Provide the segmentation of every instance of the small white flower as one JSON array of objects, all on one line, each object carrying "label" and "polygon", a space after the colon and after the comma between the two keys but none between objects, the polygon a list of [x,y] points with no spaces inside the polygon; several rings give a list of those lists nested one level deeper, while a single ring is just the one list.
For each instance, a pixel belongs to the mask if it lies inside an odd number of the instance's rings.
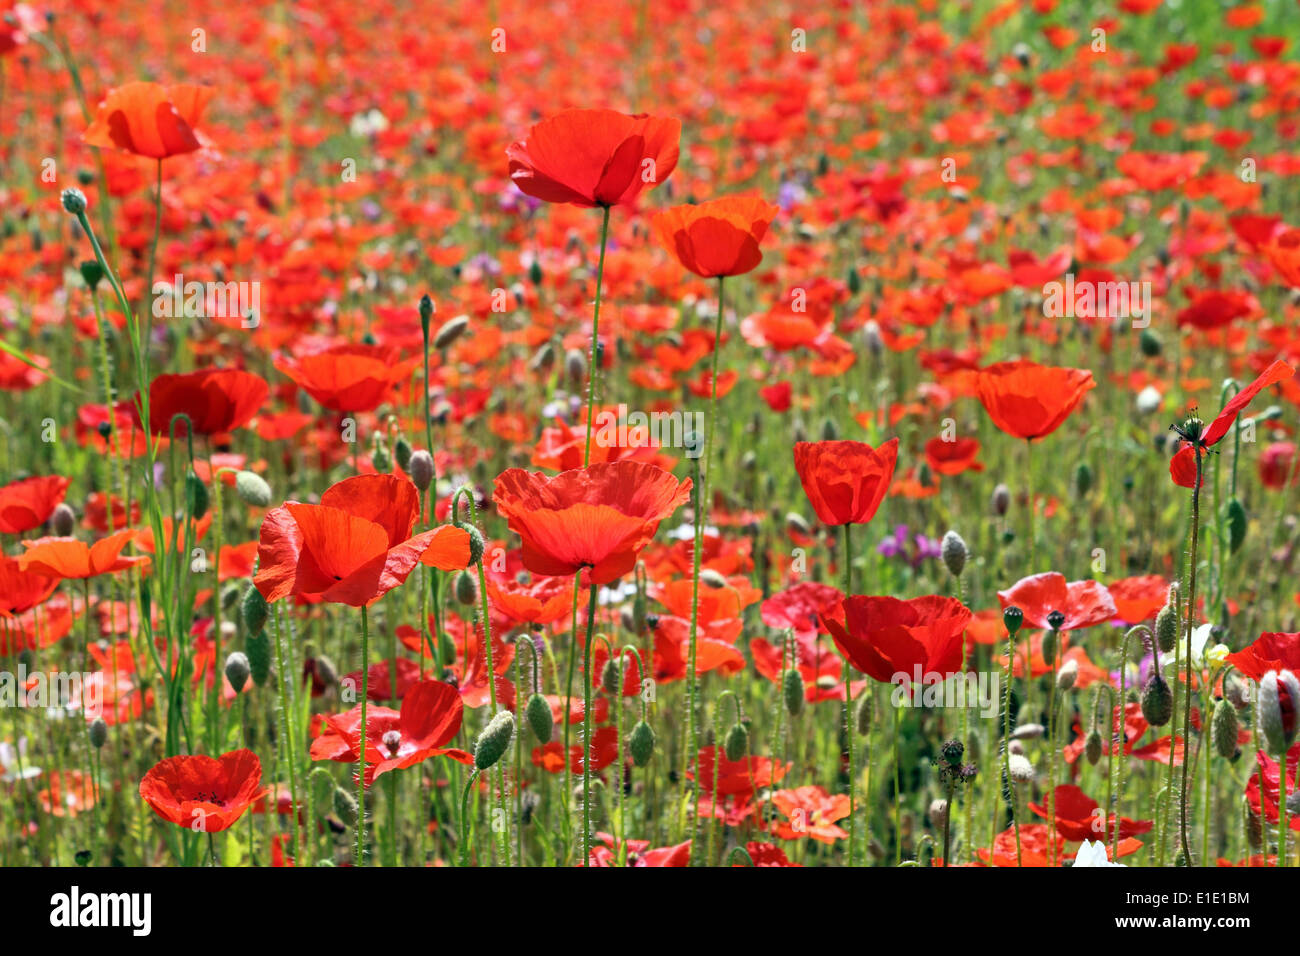
[{"label": "small white flower", "polygon": [[[1192,667],[1199,670],[1205,668],[1206,656],[1206,647],[1213,628],[1211,622],[1192,629],[1191,642],[1191,654],[1190,658]],[[1176,651],[1180,660],[1184,661],[1188,660],[1187,649],[1187,641],[1185,637],[1180,639],[1178,647]],[[1161,655],[1160,662],[1162,667],[1172,667],[1175,660],[1175,652],[1166,652]]]},{"label": "small white flower", "polygon": [[1126,864],[1110,862],[1108,858],[1106,847],[1104,841],[1084,841],[1078,851],[1073,864],[1073,868],[1082,867],[1126,867]]}]

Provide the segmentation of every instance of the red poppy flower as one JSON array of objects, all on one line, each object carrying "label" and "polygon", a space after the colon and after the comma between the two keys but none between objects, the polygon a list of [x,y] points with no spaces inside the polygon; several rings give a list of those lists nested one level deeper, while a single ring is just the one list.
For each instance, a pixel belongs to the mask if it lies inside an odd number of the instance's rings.
[{"label": "red poppy flower", "polygon": [[1055,572],[1045,572],[1025,577],[1008,590],[997,592],[1002,608],[1016,606],[1023,612],[1025,624],[1037,628],[1049,628],[1048,616],[1058,610],[1065,618],[1058,630],[1076,630],[1104,623],[1118,616],[1114,601],[1105,586],[1093,580],[1067,582],[1064,576]]},{"label": "red poppy flower", "polygon": [[757,197],[745,196],[717,199],[698,204],[677,206],[655,215],[652,225],[661,243],[685,269],[705,278],[735,276],[749,272],[760,264],[763,256],[758,246],[780,208]]},{"label": "red poppy flower", "polygon": [[[266,400],[269,389],[267,383],[257,375],[235,369],[210,369],[183,374],[158,375],[150,385],[150,431],[157,435],[168,435],[173,415],[183,413],[189,416],[196,434],[205,435],[224,434],[242,427],[256,414]],[[176,436],[184,436],[186,428],[184,419],[177,422]]]},{"label": "red poppy flower", "polygon": [[511,144],[507,149],[510,178],[522,192],[546,202],[567,203],[585,207],[612,206],[633,201],[643,189],[652,188],[667,179],[679,162],[680,121],[672,118],[656,118],[645,114],[629,115],[606,109],[568,109],[531,127],[525,139]]},{"label": "red poppy flower", "polygon": [[149,562],[149,557],[122,557],[121,552],[136,534],[131,529],[125,529],[89,545],[75,538],[48,537],[22,543],[28,550],[18,558],[20,570],[34,572],[62,579],[83,579],[114,572]]},{"label": "red poppy flower", "polygon": [[519,469],[510,469],[497,476],[493,499],[511,529],[522,538],[522,559],[526,569],[542,575],[571,575],[590,568],[590,584],[606,584],[631,571],[641,550],[649,543],[660,523],[689,498],[691,479],[681,480],[651,464],[621,460],[563,472],[553,478]]},{"label": "red poppy flower", "polygon": [[897,462],[898,438],[893,438],[874,449],[865,443],[845,440],[795,443],[793,451],[794,463],[804,490],[820,521],[829,525],[858,524],[870,522],[888,492]]},{"label": "red poppy flower", "polygon": [[[1256,751],[1257,771],[1249,774],[1245,790],[1245,795],[1249,805],[1256,815],[1262,815],[1267,822],[1276,825],[1279,819],[1279,799],[1281,791],[1281,768],[1278,762],[1262,751]],[[1297,775],[1300,770],[1300,742],[1296,742],[1287,752],[1287,786],[1286,791],[1288,795],[1297,792]],[[1300,831],[1300,816],[1290,815],[1287,828]],[[1264,779],[1264,792],[1261,806],[1260,780],[1261,774]]]},{"label": "red poppy flower", "polygon": [[1169,581],[1160,574],[1126,578],[1112,582],[1107,588],[1116,606],[1118,619],[1131,626],[1152,619],[1167,604]]},{"label": "red poppy flower", "polygon": [[[1108,838],[1115,833],[1115,817],[1101,813],[1097,803],[1089,797],[1078,786],[1066,784],[1055,787],[1053,807],[1057,833],[1069,841],[1098,840],[1103,833]],[[1118,829],[1120,840],[1137,836],[1150,830],[1155,825],[1153,821],[1132,820],[1120,817]],[[1028,803],[1028,808],[1038,816],[1049,819],[1045,799],[1043,804]]]},{"label": "red poppy flower", "polygon": [[210,88],[187,84],[164,85],[148,82],[131,82],[111,90],[97,108],[93,121],[83,134],[83,141],[92,146],[117,149],[156,160],[196,151],[207,144],[195,129],[213,92]]},{"label": "red poppy flower", "polygon": [[399,360],[397,348],[359,344],[344,344],[299,357],[291,357],[275,360],[275,367],[291,379],[327,409],[344,412],[361,412],[373,410],[385,400],[393,387],[409,378],[421,359]]},{"label": "red poppy flower", "polygon": [[146,773],[139,787],[139,794],[158,815],[169,822],[201,832],[214,833],[227,829],[256,801],[268,792],[268,788],[260,788],[261,766],[258,756],[246,748],[223,754],[218,760],[203,754],[176,756],[162,760]]},{"label": "red poppy flower", "polygon": [[0,554],[0,617],[12,617],[22,614],[45,601],[59,585],[59,579],[33,570],[22,570],[18,559]]},{"label": "red poppy flower", "polygon": [[984,465],[976,460],[980,447],[978,440],[973,438],[964,438],[947,441],[940,437],[936,437],[927,442],[924,449],[927,463],[934,472],[943,475],[957,475],[969,470],[984,471]]},{"label": "red poppy flower", "polygon": [[833,616],[822,615],[822,620],[839,650],[862,672],[880,682],[893,683],[897,674],[912,683],[917,666],[925,679],[935,675],[945,678],[961,669],[962,634],[971,616],[971,611],[954,598],[934,595],[902,600],[893,597],[855,595],[845,599]]},{"label": "red poppy flower", "polygon": [[[809,837],[825,844],[832,845],[848,836],[847,832],[835,822],[849,816],[851,804],[848,794],[829,794],[823,786],[807,785],[791,789],[781,790],[774,793],[771,798],[772,805],[788,819],[773,821],[770,832],[781,839],[792,840]],[[795,825],[796,814],[799,814],[799,824]]]},{"label": "red poppy flower", "polygon": [[976,394],[997,427],[1006,434],[1029,440],[1043,437],[1054,432],[1079,405],[1088,391],[1096,386],[1091,372],[1083,369],[1043,366],[1024,359],[990,365],[976,374],[974,381]]},{"label": "red poppy flower", "polygon": [[21,534],[40,526],[48,519],[54,510],[63,501],[70,479],[55,475],[33,477],[13,482],[0,488],[0,533]]},{"label": "red poppy flower", "polygon": [[1300,470],[1297,466],[1297,449],[1295,443],[1284,441],[1270,443],[1261,453],[1258,466],[1261,483],[1270,490],[1282,490],[1283,488],[1300,484]]},{"label": "red poppy flower", "polygon": [[811,637],[824,630],[819,623],[819,615],[833,614],[844,595],[835,587],[822,583],[810,581],[800,581],[764,600],[760,608],[761,619],[769,627],[779,630],[792,629],[797,636]]},{"label": "red poppy flower", "polygon": [[325,491],[318,506],[290,502],[267,513],[261,526],[259,549],[259,571],[253,582],[268,603],[293,594],[358,607],[370,604],[404,581],[423,556],[434,566],[446,571],[464,568],[469,564],[469,535],[464,529],[444,526],[410,536],[419,510],[419,493],[409,480],[386,474],[356,476],[340,482]]},{"label": "red poppy flower", "polygon": [[1258,681],[1270,670],[1300,672],[1300,633],[1264,632],[1248,646],[1227,656],[1226,662],[1234,666],[1244,675]]},{"label": "red poppy flower", "polygon": [[[464,706],[457,688],[441,681],[428,680],[417,683],[403,697],[400,711],[380,706],[369,706],[366,717],[366,786],[388,771],[410,767],[434,756],[447,755],[464,764],[473,764],[472,755],[463,750],[444,747],[460,733]],[[346,713],[322,717],[322,731],[311,744],[311,760],[328,760],[349,763],[359,762],[360,756],[361,704]]]},{"label": "red poppy flower", "polygon": [[1194,430],[1188,431],[1185,424],[1176,427],[1179,437],[1180,450],[1170,460],[1170,476],[1176,484],[1182,487],[1193,488],[1196,483],[1196,455],[1195,446],[1205,449],[1212,447],[1222,439],[1248,404],[1265,388],[1291,377],[1295,370],[1285,362],[1279,360],[1274,362],[1250,384],[1236,393],[1219,414],[1198,436]]}]

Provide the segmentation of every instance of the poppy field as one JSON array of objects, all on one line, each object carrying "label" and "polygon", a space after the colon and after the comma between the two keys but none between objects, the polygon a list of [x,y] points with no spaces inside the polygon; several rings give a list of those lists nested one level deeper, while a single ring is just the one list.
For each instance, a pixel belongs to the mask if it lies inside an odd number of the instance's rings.
[{"label": "poppy field", "polygon": [[1300,867],[1300,123],[1300,4],[1293,0],[845,0],[822,4],[726,0],[367,3],[321,0],[0,3],[0,866],[93,867],[1144,867]]}]

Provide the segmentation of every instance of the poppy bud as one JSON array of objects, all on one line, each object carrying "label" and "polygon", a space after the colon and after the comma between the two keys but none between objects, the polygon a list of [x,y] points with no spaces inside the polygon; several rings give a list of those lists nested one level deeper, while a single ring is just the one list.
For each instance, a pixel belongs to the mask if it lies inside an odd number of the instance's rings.
[{"label": "poppy bud", "polygon": [[269,636],[263,631],[248,637],[245,642],[246,654],[249,663],[251,676],[257,686],[264,686],[269,678],[271,658]]},{"label": "poppy bud", "polygon": [[878,322],[873,319],[866,322],[862,329],[862,337],[868,352],[874,357],[878,357],[884,352],[884,344],[881,329]]},{"label": "poppy bud", "polygon": [[97,717],[91,724],[89,728],[89,736],[91,744],[97,749],[101,749],[107,741],[108,731],[108,726],[102,717]]},{"label": "poppy bud", "polygon": [[1032,783],[1036,775],[1032,763],[1022,754],[1013,754],[1008,755],[1009,776],[1012,782],[1017,784]]},{"label": "poppy bud", "polygon": [[348,827],[355,825],[359,814],[359,807],[355,796],[349,791],[341,787],[335,786],[333,794],[333,803],[335,812]]},{"label": "poppy bud", "polygon": [[785,518],[788,531],[802,535],[808,535],[812,532],[806,520],[800,514],[793,512],[789,512]]},{"label": "poppy bud", "polygon": [[383,442],[377,438],[373,446],[371,456],[371,463],[376,472],[381,474],[388,473],[391,469],[392,463],[391,458],[387,449]]},{"label": "poppy bud", "polygon": [[968,548],[962,537],[955,530],[948,530],[943,537],[941,544],[942,560],[953,577],[960,577],[966,564],[969,554]]},{"label": "poppy bud", "polygon": [[1018,632],[1023,623],[1024,616],[1022,610],[1014,606],[1006,608],[1003,612],[1003,617],[1004,625],[1009,634],[1013,636]]},{"label": "poppy bud", "polygon": [[413,483],[421,493],[427,491],[433,480],[435,467],[432,455],[427,451],[422,449],[411,453],[408,464],[405,468]]},{"label": "poppy bud", "polygon": [[241,605],[241,614],[245,628],[252,635],[260,633],[263,629],[269,614],[269,606],[260,592],[255,586],[250,586],[245,593]]},{"label": "poppy bud", "polygon": [[325,687],[331,687],[338,683],[337,671],[329,656],[322,654],[315,657],[313,661],[313,670],[316,676]]},{"label": "poppy bud", "polygon": [[1224,679],[1223,684],[1225,699],[1232,705],[1234,709],[1240,711],[1247,707],[1249,703],[1249,684],[1234,670]]},{"label": "poppy bud", "polygon": [[555,349],[552,343],[546,342],[539,348],[530,360],[529,365],[530,369],[535,372],[541,372],[549,368],[554,364],[555,358]]},{"label": "poppy bud", "polygon": [[1086,462],[1082,462],[1076,467],[1075,478],[1075,483],[1076,489],[1080,497],[1086,497],[1092,487],[1093,481],[1093,476],[1092,471]]},{"label": "poppy bud", "polygon": [[729,586],[726,578],[713,568],[706,568],[701,570],[699,577],[701,583],[713,588],[721,588]]},{"label": "poppy bud", "polygon": [[587,378],[587,358],[580,350],[570,349],[565,354],[565,373],[572,381],[581,382]]},{"label": "poppy bud", "polygon": [[251,673],[249,658],[244,653],[236,651],[231,653],[227,658],[225,664],[225,675],[231,686],[237,694],[242,691]]},{"label": "poppy bud", "polygon": [[73,534],[75,523],[75,515],[70,506],[65,503],[60,503],[54,510],[51,516],[51,526],[56,536],[68,537]]},{"label": "poppy bud", "polygon": [[1178,613],[1176,607],[1176,595],[1171,591],[1170,602],[1163,607],[1156,617],[1155,627],[1156,643],[1160,652],[1167,653],[1173,651],[1177,643],[1178,633]]},{"label": "poppy bud", "polygon": [[209,495],[206,487],[192,469],[187,474],[185,480],[185,488],[187,511],[193,519],[199,520],[207,513],[209,505]]},{"label": "poppy bud", "polygon": [[786,710],[791,716],[796,716],[802,711],[805,698],[805,687],[803,679],[799,671],[795,669],[791,669],[786,672],[783,681],[783,697]]},{"label": "poppy bud", "polygon": [[1042,724],[1034,723],[1027,723],[1016,727],[1011,736],[1013,740],[1022,740],[1035,739],[1041,737],[1045,732],[1045,728]]},{"label": "poppy bud", "polygon": [[1143,716],[1151,726],[1159,727],[1169,722],[1172,715],[1173,697],[1171,687],[1159,673],[1152,673],[1142,690],[1140,707]]},{"label": "poppy bud", "polygon": [[619,693],[622,681],[621,658],[611,658],[605,662],[601,677],[601,684],[604,690],[611,695],[615,695]]},{"label": "poppy bud", "polygon": [[1268,671],[1259,682],[1259,697],[1260,731],[1264,739],[1267,750],[1275,756],[1284,753],[1295,739],[1296,731],[1295,709],[1300,698],[1300,684],[1290,670]]},{"label": "poppy bud", "polygon": [[550,706],[541,694],[534,693],[530,698],[526,706],[525,714],[529,725],[539,742],[544,745],[550,742],[553,734],[553,716]]},{"label": "poppy bud", "polygon": [[1238,499],[1234,497],[1228,503],[1225,509],[1225,516],[1229,534],[1229,552],[1235,554],[1244,542],[1248,526],[1247,516],[1244,507]]},{"label": "poppy bud", "polygon": [[419,301],[418,306],[423,335],[427,337],[429,333],[431,318],[435,312],[436,308],[433,301],[428,294],[424,294]]},{"label": "poppy bud", "polygon": [[1056,683],[1057,692],[1065,693],[1072,689],[1077,681],[1078,675],[1078,661],[1072,658],[1064,663],[1057,672]]},{"label": "poppy bud", "polygon": [[409,468],[413,450],[409,442],[404,438],[398,438],[395,444],[395,459],[398,467],[409,474]]},{"label": "poppy bud", "polygon": [[509,710],[502,710],[495,715],[479,735],[475,743],[474,754],[475,767],[479,770],[485,770],[496,764],[504,754],[510,743],[515,729],[514,715]]},{"label": "poppy bud", "polygon": [[61,202],[65,210],[69,213],[76,215],[82,214],[86,211],[88,203],[85,195],[80,189],[74,188],[69,188],[62,191],[61,196]]},{"label": "poppy bud", "polygon": [[838,439],[838,430],[833,419],[828,418],[823,420],[821,432],[822,434],[822,439],[828,441]]},{"label": "poppy bud", "polygon": [[471,606],[476,603],[478,594],[478,586],[473,576],[467,571],[461,571],[456,575],[454,591],[456,600],[463,605]]},{"label": "poppy bud", "polygon": [[105,274],[103,268],[97,260],[82,261],[79,265],[79,270],[85,284],[90,288],[92,292],[96,290],[98,285],[102,280]]},{"label": "poppy bud", "polygon": [[1235,709],[1227,700],[1221,699],[1216,703],[1211,722],[1211,736],[1216,751],[1222,757],[1230,759],[1236,755],[1238,746],[1237,740],[1239,723]]},{"label": "poppy bud", "polygon": [[724,750],[727,759],[732,762],[738,762],[743,759],[746,754],[749,742],[747,731],[743,724],[737,723],[730,728],[725,739]]},{"label": "poppy bud", "polygon": [[861,277],[856,268],[850,268],[848,273],[846,282],[850,294],[855,294],[859,292],[861,288]]},{"label": "poppy bud", "polygon": [[1097,765],[1103,753],[1103,741],[1099,732],[1094,728],[1089,734],[1085,742],[1085,756],[1089,764],[1093,766]]},{"label": "poppy bud", "polygon": [[269,484],[262,478],[253,472],[243,469],[236,474],[236,491],[241,500],[250,505],[257,507],[266,507],[271,503],[272,493]]},{"label": "poppy bud", "polygon": [[653,754],[656,738],[654,731],[645,720],[641,720],[634,726],[629,738],[629,751],[636,766],[643,767],[648,763]]},{"label": "poppy bud", "polygon": [[1051,666],[1055,663],[1057,650],[1059,642],[1059,633],[1056,629],[1049,629],[1043,633],[1040,647],[1043,660]]},{"label": "poppy bud", "polygon": [[530,265],[529,270],[529,280],[535,285],[540,285],[543,280],[543,271],[540,264],[540,260],[535,258]]},{"label": "poppy bud", "polygon": [[856,706],[855,724],[859,736],[867,736],[870,731],[873,714],[873,702],[870,694],[864,694],[859,700]]},{"label": "poppy bud", "polygon": [[937,830],[942,830],[946,826],[949,814],[949,802],[945,799],[939,798],[933,800],[930,804],[928,810],[928,815],[931,825]]},{"label": "poppy bud", "polygon": [[476,526],[470,525],[465,525],[463,529],[467,532],[469,539],[470,563],[476,565],[482,561],[485,549],[485,542],[482,533]]},{"label": "poppy bud", "polygon": [[999,484],[995,488],[992,494],[991,503],[993,514],[998,517],[1005,516],[1009,508],[1010,502],[1010,489],[1004,484]]},{"label": "poppy bud", "polygon": [[444,350],[451,345],[467,331],[469,324],[469,316],[461,315],[448,320],[438,330],[434,339],[434,346],[439,350]]}]

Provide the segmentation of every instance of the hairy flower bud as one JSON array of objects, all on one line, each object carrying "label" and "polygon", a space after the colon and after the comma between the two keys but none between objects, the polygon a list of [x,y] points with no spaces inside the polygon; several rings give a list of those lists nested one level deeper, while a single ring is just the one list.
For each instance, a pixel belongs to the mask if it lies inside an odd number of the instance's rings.
[{"label": "hairy flower bud", "polygon": [[240,499],[250,505],[257,507],[267,507],[272,501],[272,492],[268,483],[260,476],[251,471],[243,470],[236,474],[236,492]]},{"label": "hairy flower bud", "polygon": [[799,671],[795,669],[789,669],[785,674],[783,681],[783,699],[786,710],[792,716],[797,715],[802,711],[805,698],[805,687],[803,679]]},{"label": "hairy flower bud", "polygon": [[654,731],[645,720],[641,720],[634,727],[629,738],[629,751],[636,766],[643,767],[647,764],[653,755],[656,739]]},{"label": "hairy flower bud", "polygon": [[748,749],[749,740],[747,731],[744,725],[738,722],[732,725],[725,738],[724,751],[728,760],[734,763],[742,760],[745,756]]},{"label": "hairy flower bud", "polygon": [[231,686],[237,694],[242,691],[251,674],[250,662],[246,654],[237,651],[230,653],[225,662],[225,675]]},{"label": "hairy flower bud", "polygon": [[264,627],[269,614],[269,606],[260,592],[255,586],[250,586],[245,592],[241,605],[241,615],[245,627],[251,636],[260,633]]},{"label": "hairy flower bud", "polygon": [[434,347],[440,351],[449,347],[469,329],[469,316],[461,315],[450,319],[441,326],[434,337]]},{"label": "hairy flower bud", "polygon": [[1172,715],[1173,698],[1170,686],[1163,676],[1157,673],[1152,673],[1141,692],[1141,711],[1143,716],[1151,726],[1158,727],[1168,723]]},{"label": "hairy flower bud", "polygon": [[544,745],[550,742],[553,734],[553,716],[550,706],[541,694],[535,693],[530,697],[526,706],[525,715],[529,726],[540,743]]},{"label": "hairy flower bud", "polygon": [[1239,722],[1235,709],[1227,700],[1221,699],[1216,703],[1211,721],[1211,736],[1216,752],[1221,756],[1229,760],[1236,755],[1238,747],[1238,734]]},{"label": "hairy flower bud", "polygon": [[513,712],[502,710],[495,715],[479,735],[475,743],[474,754],[475,767],[479,770],[485,770],[496,764],[504,754],[512,738],[515,727]]},{"label": "hairy flower bud", "polygon": [[89,736],[91,744],[97,749],[101,749],[107,741],[108,733],[108,726],[105,720],[101,717],[97,717],[90,725],[89,730]]},{"label": "hairy flower bud", "polygon": [[1276,756],[1285,752],[1296,737],[1296,708],[1300,700],[1300,683],[1289,669],[1279,671],[1269,670],[1259,682],[1259,708],[1260,730],[1268,751]]},{"label": "hairy flower bud", "polygon": [[410,454],[408,464],[405,468],[414,485],[422,493],[428,490],[434,478],[435,467],[433,457],[428,451],[421,449]]},{"label": "hairy flower bud", "polygon": [[948,530],[942,538],[941,547],[942,559],[950,574],[955,577],[960,577],[966,564],[969,554],[968,548],[962,537],[955,530]]}]

